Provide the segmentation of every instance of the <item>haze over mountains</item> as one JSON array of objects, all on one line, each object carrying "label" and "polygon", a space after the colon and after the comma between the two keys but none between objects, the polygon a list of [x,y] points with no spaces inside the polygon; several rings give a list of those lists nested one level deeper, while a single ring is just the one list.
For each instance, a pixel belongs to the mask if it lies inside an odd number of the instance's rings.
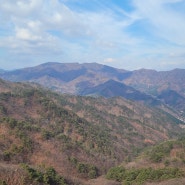
[{"label": "haze over mountains", "polygon": [[[20,69],[8,72],[5,72],[0,76],[6,79],[14,81],[29,81],[38,82],[46,86],[56,88],[58,91],[76,94],[81,89],[88,87],[93,87],[101,84],[111,79],[117,81],[121,82],[134,87],[145,92],[156,95],[164,90],[168,89],[175,90],[183,96],[185,96],[185,86],[184,82],[185,76],[185,69],[175,69],[171,71],[162,71],[158,72],[154,70],[150,70],[144,69],[132,71],[127,71],[123,69],[119,69],[95,63],[87,63],[83,64],[73,63],[51,63],[42,64],[34,67]],[[72,87],[66,90],[64,86],[68,86],[69,83]],[[46,84],[43,82],[48,82]]]},{"label": "haze over mountains", "polygon": [[[147,1],[139,0],[55,0],[0,0],[0,133],[0,185],[185,185],[185,35],[185,0],[151,0]],[[70,63],[74,61],[79,61],[79,63]],[[62,61],[62,63],[51,61]]]},{"label": "haze over mountains", "polygon": [[[177,112],[178,116],[185,116],[185,69],[175,69],[171,71],[162,71],[158,72],[154,70],[140,69],[142,70],[129,71],[122,69],[118,69],[111,67],[95,63],[87,63],[83,64],[73,63],[54,63],[50,62],[33,67],[21,69],[16,70],[7,72],[2,72],[0,75],[1,78],[8,80],[20,82],[33,82],[38,83],[42,85],[58,92],[76,95],[96,96],[111,97],[119,96],[124,98],[133,100],[140,101],[153,105],[157,105],[161,104],[161,102],[174,108]],[[168,94],[170,96],[165,96]]]}]

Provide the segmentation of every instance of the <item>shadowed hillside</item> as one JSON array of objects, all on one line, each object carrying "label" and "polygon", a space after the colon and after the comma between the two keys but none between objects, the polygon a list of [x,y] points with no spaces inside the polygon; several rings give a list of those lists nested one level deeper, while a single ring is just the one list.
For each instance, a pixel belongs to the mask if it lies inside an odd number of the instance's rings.
[{"label": "shadowed hillside", "polygon": [[110,80],[106,82],[97,86],[89,88],[87,88],[80,92],[81,95],[92,96],[99,97],[97,96],[102,96],[107,98],[114,97],[122,97],[126,99],[131,100],[142,102],[146,103],[144,104],[156,105],[160,105],[161,103],[160,101],[156,99],[151,96],[141,92],[135,89],[120,82],[114,81],[115,80]]},{"label": "shadowed hillside", "polygon": [[29,81],[36,82],[40,84],[55,90],[62,92],[70,93],[75,94],[79,92],[79,90],[83,90],[87,88],[96,86],[104,83],[109,80],[113,80],[124,83],[133,87],[143,92],[153,95],[157,96],[163,91],[167,90],[171,90],[175,91],[181,95],[185,97],[185,85],[184,81],[185,77],[185,69],[176,69],[169,71],[157,71],[153,70],[143,69],[132,71],[128,71],[107,66],[95,63],[86,63],[82,64],[76,63],[58,63],[50,62],[38,66],[10,71],[3,71],[0,75],[2,78],[13,81]]},{"label": "shadowed hillside", "polygon": [[[168,105],[176,111],[176,117],[181,117],[181,119],[185,119],[185,101],[183,100],[180,104],[175,101],[171,101],[172,99],[174,100],[179,99],[179,97],[185,98],[185,69],[175,69],[171,71],[159,71],[143,69],[132,71],[127,71],[122,69],[118,69],[108,66],[95,63],[86,63],[82,64],[76,63],[54,63],[50,62],[38,66],[10,71],[5,71],[0,73],[0,77],[9,80],[19,82],[33,82],[38,83],[46,87],[58,92],[77,95],[102,95],[106,97],[115,96],[120,96],[134,100],[143,100],[149,103],[159,104],[160,100]],[[170,95],[170,102],[166,99],[168,95]],[[164,96],[164,92],[173,92],[175,93],[169,93]],[[128,91],[125,95],[125,90],[126,88]],[[116,86],[116,82],[121,84]],[[129,88],[132,93],[129,94]],[[113,87],[113,89],[109,88]]]}]

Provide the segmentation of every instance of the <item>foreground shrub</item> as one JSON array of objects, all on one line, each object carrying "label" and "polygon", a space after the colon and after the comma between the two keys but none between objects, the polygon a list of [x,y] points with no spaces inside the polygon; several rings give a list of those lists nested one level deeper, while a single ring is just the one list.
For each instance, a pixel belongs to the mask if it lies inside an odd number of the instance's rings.
[{"label": "foreground shrub", "polygon": [[64,178],[58,175],[55,170],[54,168],[50,167],[41,171],[37,169],[31,167],[26,164],[23,164],[22,166],[25,171],[26,169],[26,171],[28,175],[29,180],[35,181],[41,183],[45,184],[46,185],[67,185],[67,184]]},{"label": "foreground shrub", "polygon": [[185,176],[183,171],[177,168],[168,168],[154,169],[150,168],[132,169],[127,170],[123,167],[114,167],[109,170],[106,176],[109,179],[115,180],[121,182],[123,182],[123,184],[131,184],[135,183],[138,184],[142,184],[147,181],[160,181],[169,179],[182,177]]}]

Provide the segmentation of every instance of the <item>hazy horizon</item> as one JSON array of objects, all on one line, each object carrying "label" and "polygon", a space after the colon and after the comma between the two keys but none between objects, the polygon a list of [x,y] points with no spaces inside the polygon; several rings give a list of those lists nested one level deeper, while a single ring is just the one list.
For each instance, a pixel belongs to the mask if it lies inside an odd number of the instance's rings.
[{"label": "hazy horizon", "polygon": [[168,70],[159,70],[148,68],[140,68],[131,70],[123,68],[119,67],[121,68],[117,67],[111,66],[107,64],[103,64],[95,62],[89,63],[87,63],[83,62],[85,63],[74,62],[70,62],[66,63],[62,62],[44,62],[46,63],[35,64],[37,65],[32,65],[24,67],[16,68],[12,69],[14,68],[10,69],[5,69],[0,67],[0,70],[8,71],[12,71],[22,69],[36,67],[40,65],[42,65],[50,63],[66,64],[77,64],[81,65],[86,64],[97,64],[104,65],[118,69],[122,69],[127,71],[131,71],[144,70],[151,70],[159,72],[166,71],[170,71],[174,70],[179,69],[185,70],[185,68],[176,68]]},{"label": "hazy horizon", "polygon": [[112,0],[94,0],[90,1],[84,0],[32,0],[28,1],[20,0],[5,0],[7,1],[0,0],[0,68],[8,70],[34,66],[50,61],[69,63],[98,63],[118,68],[129,70],[134,70],[143,68],[148,69],[153,69],[159,71],[165,71],[177,68],[181,68],[185,69],[185,23],[184,19],[185,15],[185,0],[150,0],[146,1],[138,0],[120,0],[116,1]]}]

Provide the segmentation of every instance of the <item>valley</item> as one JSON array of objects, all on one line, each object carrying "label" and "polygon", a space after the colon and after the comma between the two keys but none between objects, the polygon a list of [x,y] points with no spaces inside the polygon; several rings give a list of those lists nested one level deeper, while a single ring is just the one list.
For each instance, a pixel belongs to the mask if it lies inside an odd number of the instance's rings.
[{"label": "valley", "polygon": [[[149,90],[141,87],[145,80],[141,80],[139,86],[134,85],[134,78],[139,79],[138,72],[132,72],[96,64],[70,64],[48,63],[32,68],[27,68],[9,72],[5,71],[1,72],[0,89],[0,184],[16,185],[31,184],[37,185],[46,184],[79,185],[97,185],[140,184],[173,184],[176,177],[180,183],[185,182],[185,168],[184,121],[184,86],[182,82],[172,85],[173,82],[184,79],[184,72],[178,75],[177,80],[171,81],[174,71],[168,73],[171,85],[166,76],[162,82],[169,84],[168,87],[159,83],[155,93],[150,93],[159,78],[158,74],[156,80]],[[150,81],[150,77],[146,77],[147,71],[141,70],[142,77]],[[131,174],[135,174],[135,178],[131,178]],[[159,72],[164,77],[166,73]],[[143,173],[150,175],[144,177]],[[150,72],[152,74],[157,72]]]},{"label": "valley", "polygon": [[17,82],[30,82],[37,83],[43,86],[53,90],[57,92],[75,95],[96,96],[102,96],[107,98],[112,97],[119,96],[127,99],[139,101],[143,101],[146,103],[154,105],[160,103],[159,101],[173,108],[176,112],[177,117],[184,119],[185,115],[185,86],[184,82],[185,76],[185,69],[176,69],[169,71],[159,71],[143,69],[132,71],[128,71],[123,69],[119,69],[108,66],[95,63],[86,63],[82,64],[76,63],[58,63],[50,62],[33,67],[14,70],[12,71],[5,71],[0,74],[0,77],[6,80]]}]

